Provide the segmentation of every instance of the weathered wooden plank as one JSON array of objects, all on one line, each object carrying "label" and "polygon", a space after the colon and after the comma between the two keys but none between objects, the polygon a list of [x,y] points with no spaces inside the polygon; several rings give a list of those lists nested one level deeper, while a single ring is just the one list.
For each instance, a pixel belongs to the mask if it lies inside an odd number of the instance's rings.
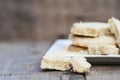
[{"label": "weathered wooden plank", "polygon": [[[62,75],[63,72],[59,71],[51,70],[42,70],[40,69],[40,65],[41,59],[42,57],[50,46],[51,42],[1,42],[0,45],[0,64],[1,62],[0,69],[0,80],[16,80],[14,79],[19,80],[59,80],[63,79],[63,80],[66,78],[64,77],[63,77],[65,74],[63,74],[63,76]],[[76,74],[72,74],[65,72],[63,73],[65,73],[69,76],[69,80],[74,80],[72,79],[79,80],[77,79],[83,80],[84,80],[84,79],[83,75],[79,74],[80,75]]]},{"label": "weathered wooden plank", "polygon": [[61,79],[64,80],[85,80],[85,78],[82,74],[78,74],[72,73],[74,74],[65,74],[67,75],[63,74]]},{"label": "weathered wooden plank", "polygon": [[119,6],[119,0],[19,0],[0,0],[0,39],[10,39],[14,40],[19,39],[32,39],[47,40],[51,40],[55,39],[58,35],[65,34],[65,35],[69,33],[69,29],[72,25],[74,22],[85,21],[105,21],[112,16],[118,17],[120,16],[119,11],[120,13]]},{"label": "weathered wooden plank", "polygon": [[70,79],[70,75],[64,75],[64,73],[61,77],[61,80],[69,80]]},{"label": "weathered wooden plank", "polygon": [[[40,61],[42,57],[50,46],[51,42],[1,42],[0,45],[0,80],[74,80],[85,80],[84,76],[81,74],[70,73],[64,72],[64,73],[60,71],[52,71],[48,70],[44,71],[40,69],[39,64],[40,66]],[[93,65],[90,73],[86,75],[86,80],[105,80],[119,80],[120,78],[120,67],[116,65],[106,66],[99,65],[95,66]]]},{"label": "weathered wooden plank", "polygon": [[101,64],[101,66],[99,65],[97,66],[92,66],[90,73],[86,75],[86,79],[89,80],[119,80],[120,78],[120,66],[118,65],[119,66],[115,65],[102,66]]},{"label": "weathered wooden plank", "polygon": [[31,73],[27,74],[14,75],[10,74],[12,75],[7,75],[3,74],[0,76],[0,80],[60,80],[60,78],[61,74],[56,72],[49,72],[51,73],[47,72],[43,72],[45,73],[35,73],[29,74]]},{"label": "weathered wooden plank", "polygon": [[37,72],[31,73],[26,73],[20,74],[22,73],[18,74],[9,74],[11,73],[5,74],[0,74],[0,80],[15,80],[13,79],[20,80],[85,80],[85,79],[82,74],[73,74],[75,73],[71,74],[62,74],[62,72],[58,71],[43,71],[45,72],[41,72],[35,73]]},{"label": "weathered wooden plank", "polygon": [[42,57],[45,53],[49,47],[50,46],[50,42],[9,42],[5,43],[7,42],[3,42],[1,43],[0,44],[0,73],[26,73],[36,72],[40,72],[40,61]]},{"label": "weathered wooden plank", "polygon": [[82,76],[84,75],[71,75],[69,80],[84,80],[86,79]]}]

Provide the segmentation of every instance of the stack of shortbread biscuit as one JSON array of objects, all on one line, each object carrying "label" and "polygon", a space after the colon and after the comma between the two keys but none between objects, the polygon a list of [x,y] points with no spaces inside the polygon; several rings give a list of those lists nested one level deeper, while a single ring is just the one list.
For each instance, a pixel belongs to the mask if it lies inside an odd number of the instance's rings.
[{"label": "stack of shortbread biscuit", "polygon": [[[98,55],[103,54],[107,55],[109,54],[118,55],[119,50],[118,49],[116,45],[116,41],[114,35],[114,34],[112,34],[112,30],[110,26],[115,27],[112,25],[111,24],[110,20],[109,23],[95,22],[86,22],[74,23],[71,29],[69,37],[71,40],[72,42],[72,51],[75,47],[75,49],[77,48],[81,48],[79,49],[84,48],[82,49],[87,48],[86,50],[88,50],[88,54],[98,54],[96,55],[100,54]],[[117,31],[113,31],[113,33],[116,32]],[[119,39],[117,42],[119,43]],[[114,22],[113,20],[112,24]],[[69,46],[70,48],[71,46],[71,45]]]},{"label": "stack of shortbread biscuit", "polygon": [[42,59],[41,64],[41,68],[44,69],[52,69],[64,71],[67,70],[73,70],[74,72],[83,73],[88,73],[90,70],[91,64],[88,62],[87,62],[86,58],[83,57],[83,54],[98,55],[117,55],[119,54],[120,42],[120,22],[119,20],[115,18],[112,18],[108,20],[108,23],[96,22],[86,22],[74,23],[70,31],[70,33],[69,37],[72,42],[72,44],[66,48],[61,50],[50,51],[49,54],[45,54]]}]

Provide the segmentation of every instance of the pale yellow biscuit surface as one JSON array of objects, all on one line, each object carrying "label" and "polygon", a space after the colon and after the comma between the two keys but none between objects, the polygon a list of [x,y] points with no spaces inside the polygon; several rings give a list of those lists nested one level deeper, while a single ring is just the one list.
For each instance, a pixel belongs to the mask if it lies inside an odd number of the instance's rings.
[{"label": "pale yellow biscuit surface", "polygon": [[71,57],[70,62],[72,66],[74,72],[83,73],[88,73],[90,70],[91,64],[87,62],[85,58],[83,57]]},{"label": "pale yellow biscuit surface", "polygon": [[120,36],[120,21],[117,19],[113,17],[112,18],[108,20],[108,22],[110,25],[110,31],[114,34],[116,38]]},{"label": "pale yellow biscuit surface", "polygon": [[88,46],[88,50],[89,54],[98,55],[102,55],[100,54],[107,55],[118,55],[119,53],[119,49],[115,46],[111,45],[107,45],[101,44],[103,45],[92,45]]},{"label": "pale yellow biscuit surface", "polygon": [[75,52],[79,54],[88,54],[88,48],[77,46],[73,45],[69,45],[71,46],[68,46],[67,51],[69,51],[71,53],[75,53]]},{"label": "pale yellow biscuit surface", "polygon": [[114,37],[112,36],[101,36],[94,38],[86,37],[74,36],[74,34],[71,38],[73,45],[84,47],[88,47],[90,45],[98,45],[103,44],[116,45],[116,42]]},{"label": "pale yellow biscuit surface", "polygon": [[81,73],[88,73],[90,70],[91,64],[87,62],[87,61],[84,57],[79,54],[74,54],[74,51],[72,55],[72,52],[65,49],[61,50],[59,52],[59,50],[55,52],[51,52],[50,54],[44,56],[42,59],[40,67],[43,69],[52,69],[64,71],[67,70],[71,70],[71,68],[74,72]]},{"label": "pale yellow biscuit surface", "polygon": [[108,22],[110,25],[110,30],[115,36],[117,44],[119,47],[120,49],[120,20],[116,18],[113,17],[109,19]]},{"label": "pale yellow biscuit surface", "polygon": [[110,33],[109,28],[109,24],[100,22],[83,22],[79,23],[74,23],[72,27],[70,32],[73,34],[83,36],[89,36],[94,37],[102,35],[109,35]]}]

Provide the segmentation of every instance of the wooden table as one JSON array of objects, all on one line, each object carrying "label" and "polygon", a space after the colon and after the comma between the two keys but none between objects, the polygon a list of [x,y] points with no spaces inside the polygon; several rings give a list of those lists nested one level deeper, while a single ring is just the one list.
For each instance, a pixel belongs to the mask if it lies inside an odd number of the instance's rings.
[{"label": "wooden table", "polygon": [[64,72],[58,71],[53,71],[47,70],[45,71],[41,70],[39,66],[41,61],[42,56],[43,56],[50,46],[51,46],[52,42],[29,42],[24,42],[19,41],[15,42],[0,42],[0,80],[119,80],[120,78],[120,66],[118,65],[93,65],[90,73],[86,75],[82,74],[72,73],[68,71]]}]

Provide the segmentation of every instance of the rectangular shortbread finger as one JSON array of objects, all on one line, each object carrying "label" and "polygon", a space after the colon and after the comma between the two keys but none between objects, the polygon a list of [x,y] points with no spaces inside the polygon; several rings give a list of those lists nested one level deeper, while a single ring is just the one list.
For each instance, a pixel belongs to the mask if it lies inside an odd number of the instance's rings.
[{"label": "rectangular shortbread finger", "polygon": [[115,36],[117,44],[119,47],[120,49],[120,20],[117,19],[113,17],[112,18],[108,20],[108,21],[110,25],[110,30]]},{"label": "rectangular shortbread finger", "polygon": [[74,72],[83,73],[88,73],[90,70],[91,64],[87,62],[87,60],[82,56],[74,54],[73,55],[67,54],[67,52],[70,53],[70,52],[64,49],[63,50],[51,53],[51,54],[43,56],[40,67],[43,69],[50,69],[61,70],[62,71],[69,70],[73,69]]},{"label": "rectangular shortbread finger", "polygon": [[72,66],[74,72],[83,73],[88,73],[90,70],[91,64],[87,62],[85,58],[81,57],[71,57],[70,62]]},{"label": "rectangular shortbread finger", "polygon": [[70,47],[69,45],[67,49],[71,54],[76,52],[78,54],[88,54],[88,48],[78,46],[72,45],[70,45]]},{"label": "rectangular shortbread finger", "polygon": [[104,54],[105,55],[118,55],[119,53],[119,49],[115,46],[110,45],[106,45],[102,44],[103,45],[92,45],[88,46],[88,50],[89,54],[98,55]]},{"label": "rectangular shortbread finger", "polygon": [[108,22],[110,25],[110,31],[114,34],[116,38],[120,36],[120,21],[117,19],[113,17],[112,18],[108,20]]},{"label": "rectangular shortbread finger", "polygon": [[63,58],[58,58],[58,59],[54,57],[50,58],[48,57],[44,57],[41,62],[41,68],[44,69],[52,69],[64,71],[66,70],[70,70],[70,64],[69,64],[67,59]]},{"label": "rectangular shortbread finger", "polygon": [[112,36],[100,36],[95,38],[87,37],[83,37],[72,35],[71,38],[73,46],[74,45],[84,47],[88,47],[90,45],[94,45],[99,44],[97,45],[103,44],[116,45],[116,42],[114,37]]},{"label": "rectangular shortbread finger", "polygon": [[86,36],[96,37],[102,35],[109,35],[110,34],[109,25],[110,24],[99,22],[82,22],[80,23],[74,23],[72,27],[70,32],[75,35]]}]

